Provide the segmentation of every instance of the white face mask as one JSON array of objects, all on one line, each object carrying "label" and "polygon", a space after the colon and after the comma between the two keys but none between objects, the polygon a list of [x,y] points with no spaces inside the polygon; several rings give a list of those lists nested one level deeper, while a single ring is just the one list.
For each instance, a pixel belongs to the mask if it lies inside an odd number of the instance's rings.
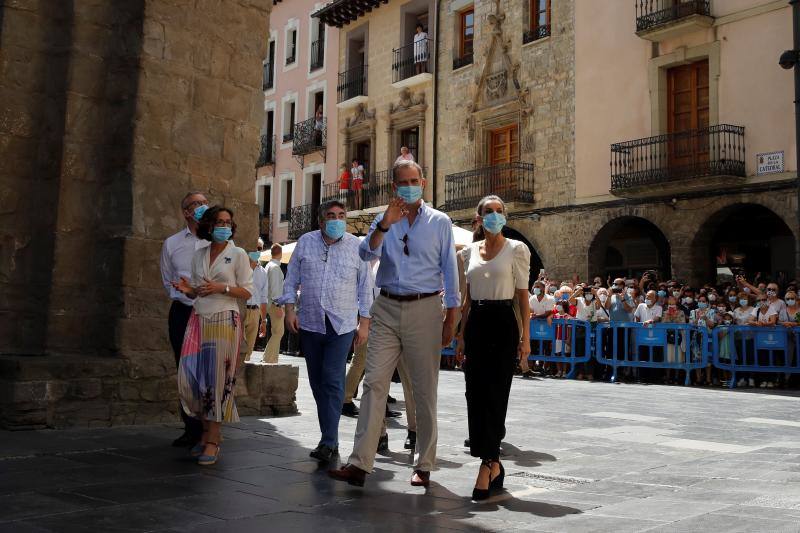
[{"label": "white face mask", "polygon": [[632,296],[634,292],[634,289],[630,287],[628,287],[626,291],[626,292],[628,296]]},{"label": "white face mask", "polygon": [[655,303],[653,300],[649,299],[647,300],[646,301],[646,305],[649,307],[653,307]]},{"label": "white face mask", "polygon": [[599,297],[597,298],[601,301],[600,302],[604,303],[606,302],[608,297],[607,294],[601,294],[597,296]]},{"label": "white face mask", "polygon": [[586,294],[584,297],[587,302],[590,302],[593,298],[593,294],[589,293],[590,294]]},{"label": "white face mask", "polygon": [[708,299],[708,300],[712,302],[716,301],[716,295],[712,293],[713,294],[709,294]]}]

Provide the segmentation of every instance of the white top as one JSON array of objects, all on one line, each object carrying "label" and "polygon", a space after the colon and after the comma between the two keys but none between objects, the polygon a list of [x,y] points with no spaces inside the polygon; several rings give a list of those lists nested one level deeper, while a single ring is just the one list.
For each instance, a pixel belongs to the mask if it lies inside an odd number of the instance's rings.
[{"label": "white top", "polygon": [[634,319],[638,322],[656,321],[662,317],[663,311],[662,307],[660,305],[656,304],[649,308],[646,303],[640,303],[637,307],[634,313]]},{"label": "white top", "polygon": [[409,153],[405,156],[402,155],[402,154],[397,157],[394,163],[395,166],[404,161],[411,161],[413,162],[415,160],[413,155],[409,150]]},{"label": "white top", "polygon": [[[236,246],[229,240],[226,247],[216,258],[213,265],[209,265],[210,255],[210,247],[206,247],[197,251],[192,260],[192,286],[199,286],[205,278],[215,282],[223,283],[231,287],[241,287],[253,294],[253,271],[250,266],[248,255],[244,250]],[[225,294],[213,294],[205,297],[197,296],[194,301],[194,307],[195,313],[205,318],[224,311],[232,311],[239,312],[239,307],[237,299]]]},{"label": "white top", "polygon": [[428,45],[427,41],[428,35],[425,31],[414,34],[413,42],[414,44],[414,56],[415,62],[420,62],[427,61],[428,57]]},{"label": "white top", "polygon": [[778,321],[788,321],[787,305],[785,303],[782,299],[777,299],[771,303],[770,301],[769,311],[779,316]]},{"label": "white top", "polygon": [[529,298],[529,305],[534,316],[542,315],[553,310],[555,305],[555,298],[549,294],[545,294],[540,302],[537,296],[532,294]]},{"label": "white top", "polygon": [[172,281],[178,281],[182,276],[191,282],[192,274],[191,267],[193,257],[196,251],[209,245],[209,241],[197,237],[187,227],[166,239],[162,248],[160,266],[163,286],[172,300],[176,300],[188,306],[193,306],[194,302],[171,285]]},{"label": "white top", "polygon": [[254,305],[269,304],[268,293],[268,278],[266,270],[260,265],[257,265],[253,270],[253,291],[251,291],[252,296],[247,302],[248,306]]},{"label": "white top", "polygon": [[356,168],[351,166],[350,170],[351,178],[354,180],[362,180],[363,178],[364,173],[364,169],[363,165],[359,164]]},{"label": "white top", "polygon": [[576,319],[584,321],[591,321],[595,313],[594,298],[592,302],[587,304],[584,296],[575,298],[576,304]]},{"label": "white top", "polygon": [[771,303],[765,312],[756,307],[754,310],[753,317],[757,319],[757,322],[761,324],[765,324],[769,322],[770,317],[778,314],[778,313]]},{"label": "white top", "polygon": [[741,307],[737,307],[733,312],[734,320],[736,325],[747,325],[750,319],[755,316],[755,308],[751,307],[744,309]]},{"label": "white top", "polygon": [[529,276],[530,252],[526,245],[520,241],[507,238],[504,246],[495,257],[487,261],[483,260],[480,255],[480,246],[486,241],[473,242],[465,248],[464,258],[467,281],[471,300],[509,300],[514,298],[516,290],[527,289]]}]

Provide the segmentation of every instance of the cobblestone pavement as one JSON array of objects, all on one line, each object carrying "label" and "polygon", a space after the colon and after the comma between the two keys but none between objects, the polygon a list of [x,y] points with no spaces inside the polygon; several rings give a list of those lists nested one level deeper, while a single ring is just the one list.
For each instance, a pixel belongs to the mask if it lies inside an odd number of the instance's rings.
[{"label": "cobblestone pavement", "polygon": [[[401,418],[391,421],[389,454],[380,456],[364,490],[333,482],[307,454],[319,439],[313,401],[302,367],[298,402],[301,416],[266,419],[249,418],[226,430],[220,463],[213,467],[199,468],[182,451],[169,446],[178,425],[66,431],[0,432],[0,532],[73,531],[229,531],[233,532],[366,531],[600,531],[800,531],[800,398],[797,394],[515,378],[504,441],[507,492],[478,505],[468,500],[479,463],[462,448],[467,429],[462,374],[444,371],[440,378],[439,463],[428,492],[408,485],[410,455],[401,451],[405,433]],[[355,419],[343,418],[341,433],[343,455],[351,450]],[[403,407],[401,386],[395,385],[392,392]],[[302,366],[302,359],[283,358]]]}]

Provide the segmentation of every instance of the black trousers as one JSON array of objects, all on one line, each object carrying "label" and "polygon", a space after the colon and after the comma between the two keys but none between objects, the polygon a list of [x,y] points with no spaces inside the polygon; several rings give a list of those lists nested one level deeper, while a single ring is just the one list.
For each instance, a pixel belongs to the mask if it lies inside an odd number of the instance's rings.
[{"label": "black trousers", "polygon": [[[187,325],[193,308],[178,301],[173,301],[169,311],[168,320],[169,339],[174,353],[176,368],[179,364],[182,346]],[[200,439],[203,429],[201,421],[186,414],[179,402],[179,411],[184,424],[185,432]]]},{"label": "black trousers", "polygon": [[519,332],[515,316],[511,307],[497,306],[472,306],[464,334],[466,362],[465,366],[466,392],[470,446],[471,455],[482,459],[499,460],[500,443],[505,435],[505,422],[511,385],[518,358]]}]

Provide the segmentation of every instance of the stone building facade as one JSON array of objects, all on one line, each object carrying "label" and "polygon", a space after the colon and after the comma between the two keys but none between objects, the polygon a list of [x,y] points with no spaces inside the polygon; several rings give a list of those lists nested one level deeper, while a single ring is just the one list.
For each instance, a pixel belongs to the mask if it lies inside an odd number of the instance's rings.
[{"label": "stone building facade", "polygon": [[[178,206],[188,190],[205,190],[211,200],[234,208],[238,225],[237,244],[251,249],[258,233],[253,174],[263,110],[260,70],[267,40],[252,37],[266,34],[271,3],[246,1],[181,3],[163,0],[115,2],[6,2],[0,9],[0,285],[0,425],[14,428],[112,425],[178,420],[174,360],[168,343],[166,318],[169,303],[160,280],[159,259],[162,241],[184,225]],[[296,369],[286,368],[273,372],[282,387],[273,387],[257,376],[241,382],[244,403],[254,412],[292,411]]]},{"label": "stone building facade", "polygon": [[[339,162],[349,164],[355,157],[366,167],[365,191],[361,205],[349,205],[353,221],[369,221],[373,212],[382,208],[390,196],[390,171],[403,146],[407,145],[418,163],[430,171],[433,165],[434,136],[433,69],[434,40],[436,36],[434,2],[427,0],[369,0],[365,1],[335,0],[313,15],[340,32],[339,53],[338,113],[339,143],[335,151]],[[413,39],[417,23],[421,24],[429,39],[415,46]],[[364,231],[363,223],[355,223],[351,231]],[[432,187],[426,191],[427,200],[433,200]]]},{"label": "stone building facade", "polygon": [[[527,241],[532,251],[532,274],[544,267],[552,279],[638,274],[650,268],[694,284],[713,281],[718,273],[768,274],[789,279],[799,275],[794,250],[798,249],[796,182],[791,76],[776,66],[776,58],[791,42],[790,8],[783,2],[687,2],[691,6],[657,11],[657,2],[616,3],[545,0],[442,0],[438,35],[436,201],[456,221],[468,226],[479,198],[494,192],[509,200],[509,236]],[[763,165],[767,154],[777,154],[782,164],[770,169]]]}]

